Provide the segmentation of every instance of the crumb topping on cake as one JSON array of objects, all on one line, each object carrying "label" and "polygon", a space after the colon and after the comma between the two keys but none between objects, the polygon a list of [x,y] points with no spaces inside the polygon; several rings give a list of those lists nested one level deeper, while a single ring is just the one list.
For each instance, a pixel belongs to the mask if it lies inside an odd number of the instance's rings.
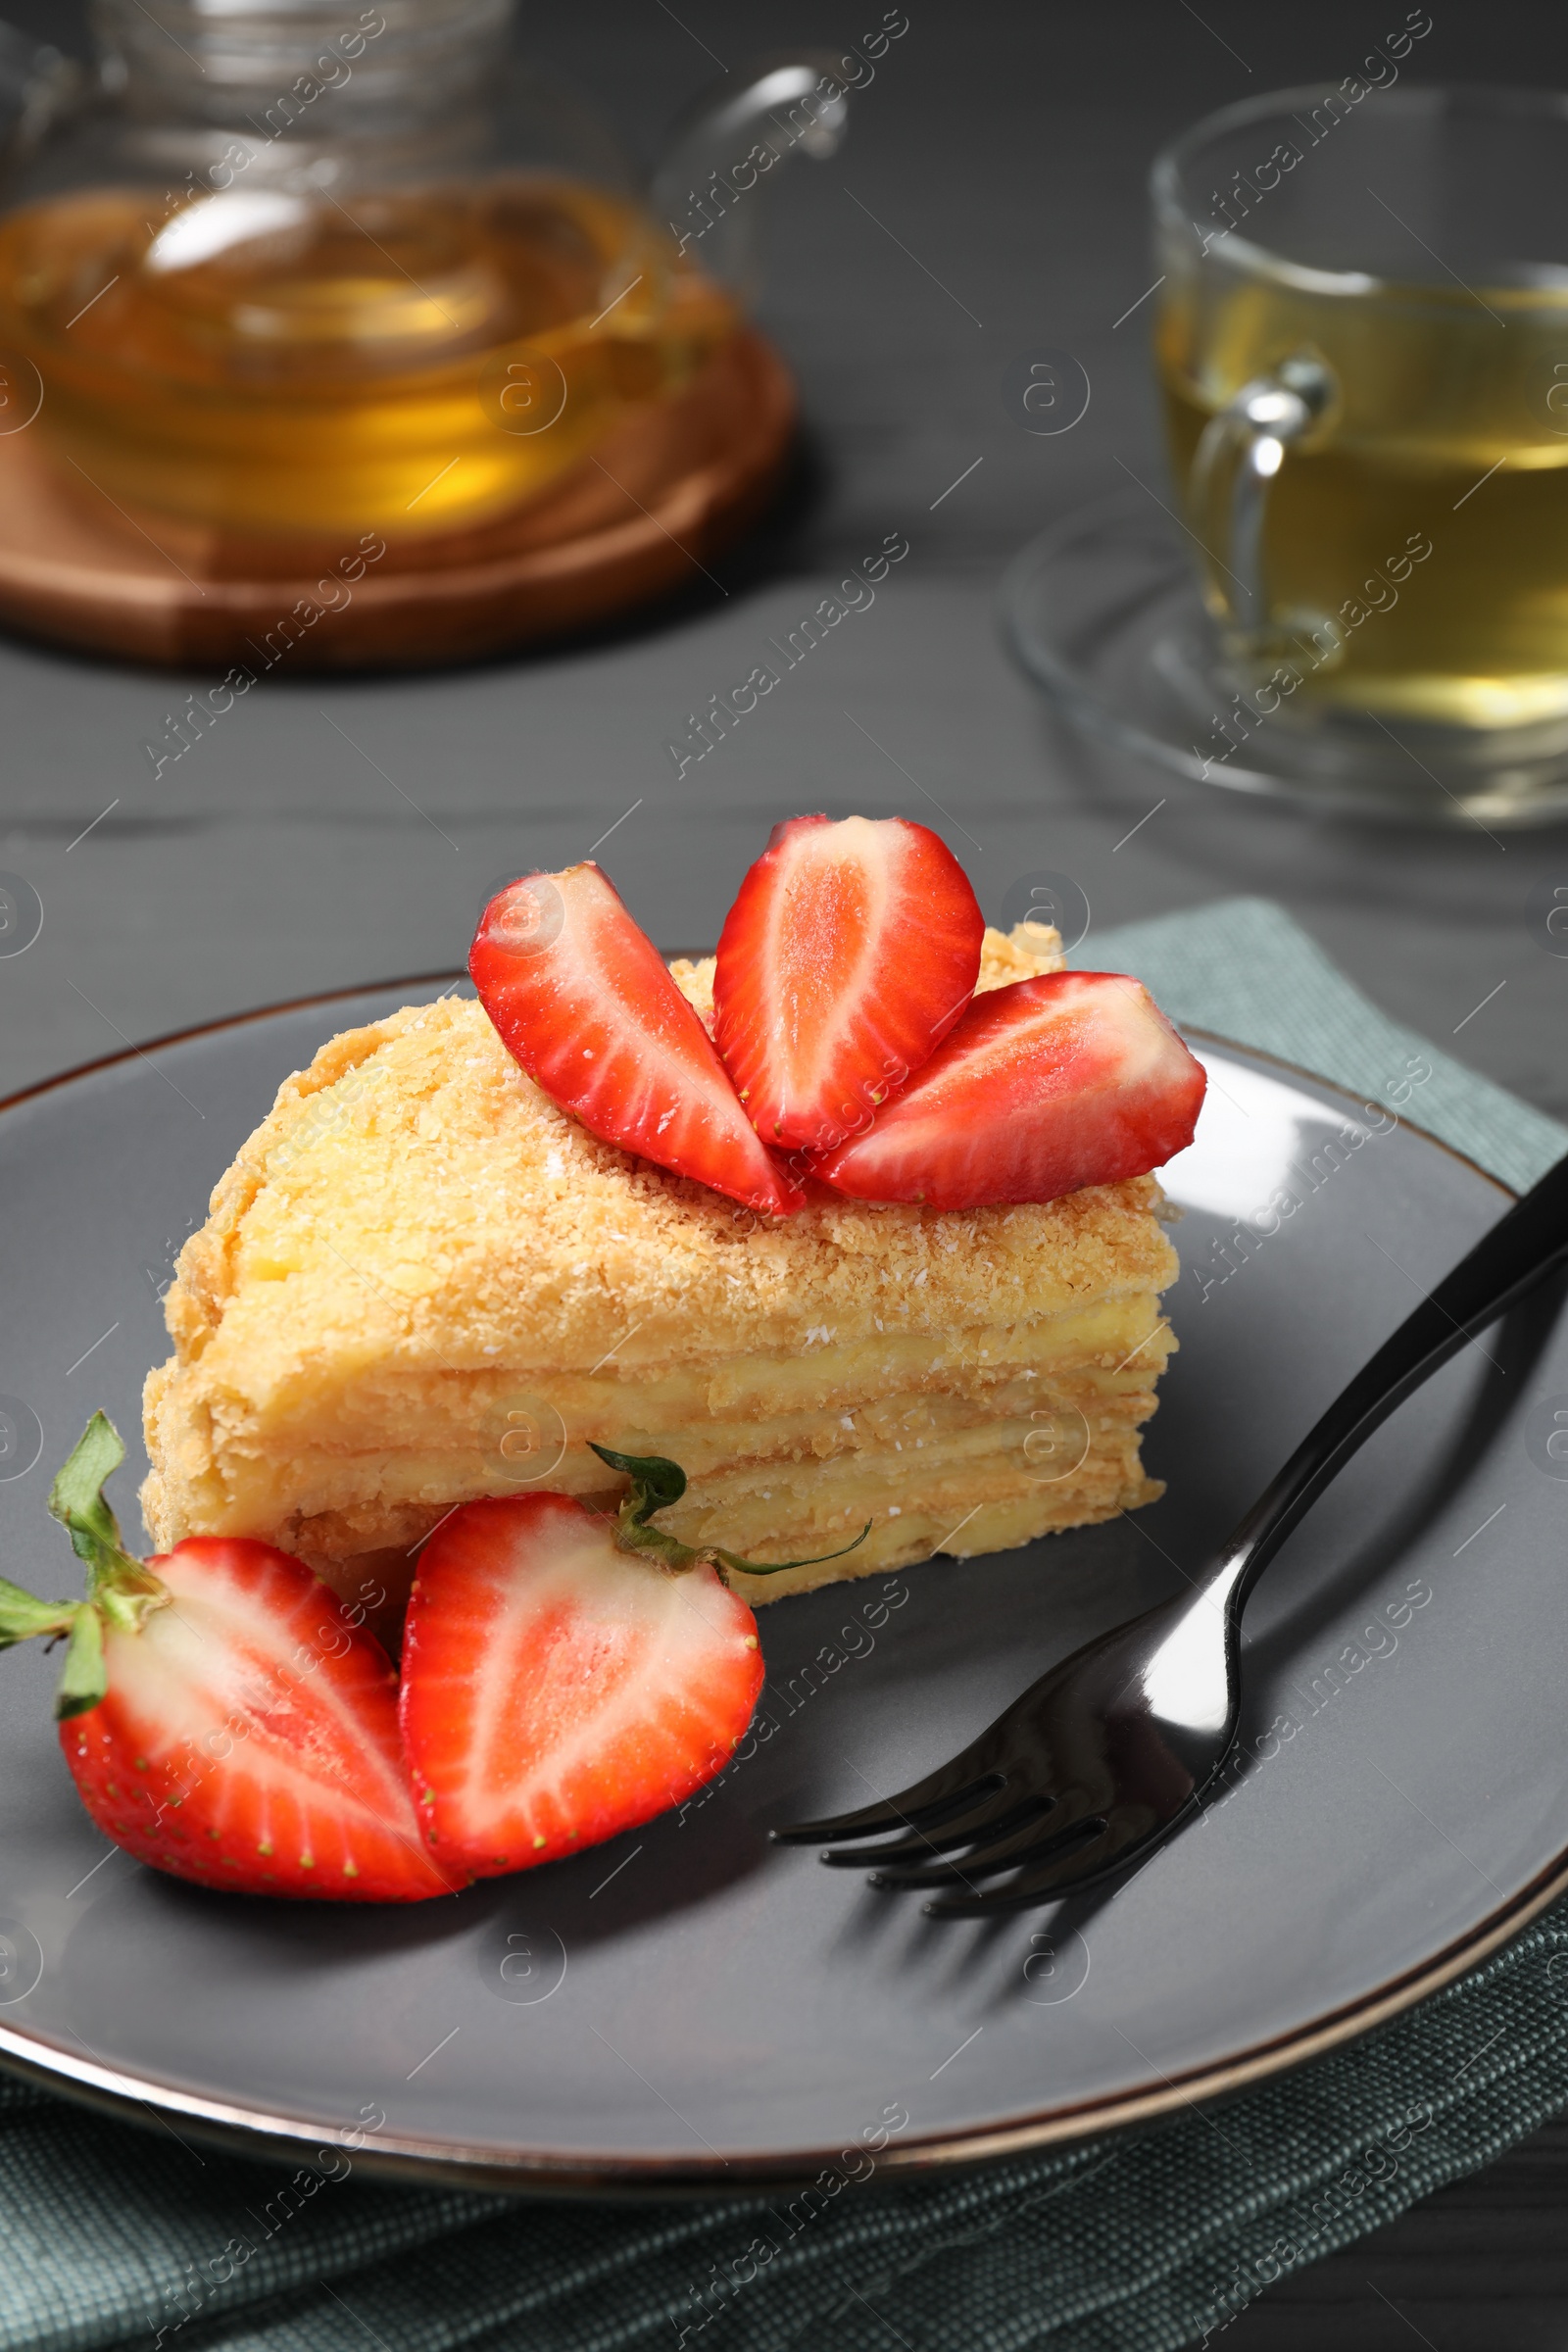
[{"label": "crumb topping on cake", "polygon": [[[503,1353],[542,1370],[589,1371],[612,1353],[621,1369],[816,1345],[841,1322],[892,1332],[926,1332],[1050,1315],[1105,1291],[1157,1289],[1172,1278],[1175,1259],[1148,1214],[1160,1197],[1153,1177],[1090,1189],[1046,1203],[950,1213],[821,1197],[777,1226],[601,1142],[557,1108],[512,1060],[478,1003],[447,998],[335,1038],[280,1089],[273,1108],[213,1194],[211,1221],[184,1246],[166,1309],[178,1359],[257,1404],[318,1368],[394,1360],[404,1368],[479,1369]],[[1009,938],[987,932],[981,988],[1060,966],[1055,934],[1023,925]],[[700,1009],[712,966],[676,966],[677,977]]]}]

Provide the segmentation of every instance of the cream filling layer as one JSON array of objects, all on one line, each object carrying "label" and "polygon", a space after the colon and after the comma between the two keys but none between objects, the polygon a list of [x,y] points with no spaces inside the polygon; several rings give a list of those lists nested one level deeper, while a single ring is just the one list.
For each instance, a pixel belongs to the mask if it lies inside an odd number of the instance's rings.
[{"label": "cream filling layer", "polygon": [[219,1435],[231,1426],[259,1449],[292,1453],[300,1445],[354,1450],[470,1442],[480,1417],[500,1409],[517,1388],[546,1395],[570,1425],[596,1428],[633,1415],[645,1425],[681,1426],[711,1418],[747,1419],[844,1406],[922,1387],[975,1391],[1021,1370],[1048,1371],[1108,1358],[1114,1364],[1147,1342],[1166,1352],[1172,1344],[1154,1293],[1136,1291],[1104,1295],[1059,1314],[1022,1323],[915,1334],[889,1331],[841,1341],[824,1326],[818,1342],[794,1354],[749,1353],[687,1366],[640,1366],[620,1348],[606,1365],[584,1373],[540,1372],[519,1361],[405,1372],[384,1361],[344,1378],[309,1371],[263,1401],[197,1380]]},{"label": "cream filling layer", "polygon": [[160,1422],[163,1508],[172,1521],[215,1533],[278,1529],[285,1521],[372,1505],[447,1504],[541,1483],[574,1494],[605,1489],[608,1477],[588,1444],[672,1455],[694,1479],[743,1461],[814,1460],[883,1448],[920,1455],[948,1431],[1019,1418],[1060,1403],[1141,1397],[1141,1419],[1174,1342],[1153,1294],[1134,1292],[1030,1324],[933,1337],[884,1336],[791,1358],[755,1357],[640,1376],[618,1372],[543,1376],[513,1368],[416,1376],[382,1372],[346,1391],[318,1394],[310,1417],[260,1425],[242,1401],[187,1376],[153,1405]]}]

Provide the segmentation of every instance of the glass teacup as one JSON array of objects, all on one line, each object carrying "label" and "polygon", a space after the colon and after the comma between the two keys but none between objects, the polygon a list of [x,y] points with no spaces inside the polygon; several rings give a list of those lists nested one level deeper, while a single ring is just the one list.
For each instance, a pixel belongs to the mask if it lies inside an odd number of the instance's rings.
[{"label": "glass teacup", "polygon": [[1463,742],[1470,770],[1568,739],[1568,99],[1549,92],[1398,87],[1402,60],[1430,21],[1416,16],[1358,77],[1245,102],[1201,122],[1158,158],[1152,178],[1162,281],[1155,340],[1171,458],[1208,609],[1252,713],[1343,729],[1347,774],[1354,768],[1353,737],[1392,727]]}]

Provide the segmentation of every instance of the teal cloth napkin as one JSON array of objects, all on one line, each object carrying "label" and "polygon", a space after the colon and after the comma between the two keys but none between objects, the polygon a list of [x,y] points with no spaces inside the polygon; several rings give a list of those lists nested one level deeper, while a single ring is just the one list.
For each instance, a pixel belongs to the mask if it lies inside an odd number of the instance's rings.
[{"label": "teal cloth napkin", "polygon": [[1528,1189],[1568,1148],[1568,1129],[1440,1052],[1372,1005],[1283,909],[1266,901],[1245,898],[1092,934],[1071,960],[1078,968],[1126,970],[1143,980],[1160,1004],[1184,1025],[1204,1028],[1326,1077],[1377,1103],[1387,1103],[1390,1075],[1405,1068],[1411,1057],[1425,1058],[1433,1072],[1409,1103],[1408,1118],[1517,1190]]},{"label": "teal cloth napkin", "polygon": [[[279,2170],[194,2146],[155,2118],[133,2129],[0,2079],[0,2180],[8,2255],[0,2275],[0,2352],[73,2352],[164,2344],[185,2352],[610,2352],[645,2344],[670,2352],[866,2352],[881,2344],[970,2352],[1168,2352],[1215,2333],[1273,2278],[1354,2239],[1440,2184],[1483,2165],[1568,2101],[1568,1901],[1472,1974],[1374,2034],[1226,2105],[1222,2130],[1196,2109],[1145,2135],[1119,2135],[898,2190],[849,2190],[761,2270],[739,2261],[762,2202],[641,2206],[525,2202],[371,2181],[346,2157],[285,2197]],[[1134,970],[1179,1020],[1236,1038],[1382,1100],[1389,1072],[1424,1056],[1419,1123],[1517,1187],[1568,1151],[1568,1132],[1383,1017],[1277,907],[1240,901],[1098,936],[1080,963]]]}]

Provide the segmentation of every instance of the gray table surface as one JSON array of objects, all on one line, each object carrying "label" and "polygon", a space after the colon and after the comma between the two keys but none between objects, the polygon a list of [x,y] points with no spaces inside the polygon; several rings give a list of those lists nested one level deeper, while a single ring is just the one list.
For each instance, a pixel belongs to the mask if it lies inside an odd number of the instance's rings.
[{"label": "gray table surface", "polygon": [[[794,164],[774,209],[762,318],[797,369],[808,426],[809,466],[783,519],[672,609],[584,647],[439,674],[268,681],[156,782],[142,746],[198,677],[172,679],[0,641],[0,866],[25,875],[46,907],[37,946],[0,966],[0,1093],[192,1023],[319,990],[458,964],[488,887],[517,869],[598,854],[645,926],[666,945],[707,940],[773,818],[808,808],[899,810],[938,823],[969,865],[988,914],[1026,868],[1072,873],[1102,925],[1250,891],[1279,898],[1376,1001],[1544,1107],[1568,1116],[1568,963],[1540,952],[1525,917],[1532,884],[1568,882],[1568,831],[1492,836],[1350,829],[1188,791],[1152,771],[1089,763],[1049,727],[997,643],[993,595],[1003,562],[1031,532],[1136,474],[1164,495],[1143,307],[1123,317],[1152,281],[1145,196],[1147,159],[1183,122],[1242,95],[1348,73],[1387,20],[1335,0],[1307,12],[1159,0],[1076,9],[907,0],[909,26],[858,103],[849,144],[829,165]],[[1568,2345],[1568,2124],[1556,2124],[1483,2174],[1263,2296],[1229,2331],[1237,2352],[1277,2352],[1332,2338],[1348,2352],[1423,2339],[1444,2352]],[[787,0],[596,0],[531,25],[535,54],[595,91],[643,154],[698,82],[769,48],[858,37],[882,17]],[[910,556],[718,751],[677,782],[664,743],[890,531],[907,535]],[[1435,0],[1417,77],[1536,84],[1563,74],[1560,11],[1519,0],[1462,9]],[[1082,424],[1053,439],[1026,435],[1004,409],[1002,378],[1015,355],[1048,344],[1075,353],[1094,386]],[[77,0],[8,0],[11,18],[71,47],[82,40]]]}]

